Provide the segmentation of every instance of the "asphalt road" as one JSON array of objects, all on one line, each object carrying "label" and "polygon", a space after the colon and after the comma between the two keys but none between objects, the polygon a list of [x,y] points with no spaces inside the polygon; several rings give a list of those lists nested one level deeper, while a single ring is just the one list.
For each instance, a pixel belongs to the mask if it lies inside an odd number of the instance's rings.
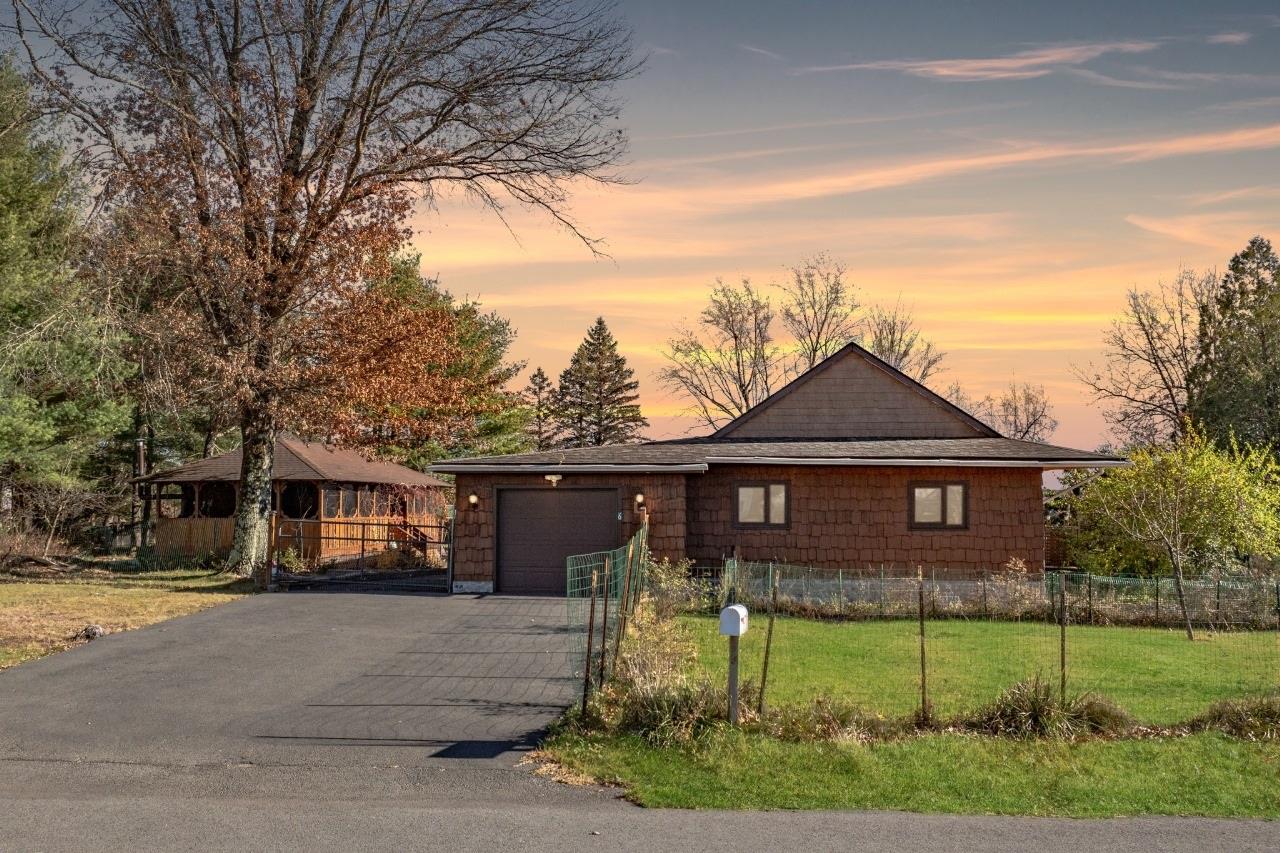
[{"label": "asphalt road", "polygon": [[575,695],[575,684],[565,677],[567,645],[562,602],[558,600],[291,593],[247,599],[142,630],[103,638],[87,646],[0,673],[0,851],[55,850],[725,850],[1032,850],[1043,853],[1090,850],[1274,850],[1280,847],[1280,823],[1180,819],[1093,821],[928,816],[888,813],[704,812],[641,810],[606,788],[570,787],[539,778],[520,762],[541,731]]}]

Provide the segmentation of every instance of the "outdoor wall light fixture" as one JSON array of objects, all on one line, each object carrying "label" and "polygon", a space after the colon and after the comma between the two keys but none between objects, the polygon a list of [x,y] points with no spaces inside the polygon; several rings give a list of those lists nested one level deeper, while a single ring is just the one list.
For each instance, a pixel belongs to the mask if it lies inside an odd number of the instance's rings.
[{"label": "outdoor wall light fixture", "polygon": [[642,508],[645,502],[645,495],[639,492],[634,495],[634,501],[637,508]]},{"label": "outdoor wall light fixture", "polygon": [[563,476],[559,474],[548,474],[543,477],[554,487],[557,486],[559,481],[563,479]]},{"label": "outdoor wall light fixture", "polygon": [[467,501],[470,507],[475,508],[479,504],[479,499],[478,494],[472,493],[468,495]]}]

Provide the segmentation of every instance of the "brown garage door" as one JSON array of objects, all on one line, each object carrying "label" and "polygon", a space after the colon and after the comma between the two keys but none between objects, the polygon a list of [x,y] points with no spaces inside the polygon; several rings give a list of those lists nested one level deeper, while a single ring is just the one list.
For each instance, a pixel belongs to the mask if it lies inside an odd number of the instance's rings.
[{"label": "brown garage door", "polygon": [[555,489],[501,489],[498,493],[498,546],[497,591],[501,593],[563,595],[566,587],[566,558],[571,555],[612,549],[619,545],[618,492],[614,489]]}]

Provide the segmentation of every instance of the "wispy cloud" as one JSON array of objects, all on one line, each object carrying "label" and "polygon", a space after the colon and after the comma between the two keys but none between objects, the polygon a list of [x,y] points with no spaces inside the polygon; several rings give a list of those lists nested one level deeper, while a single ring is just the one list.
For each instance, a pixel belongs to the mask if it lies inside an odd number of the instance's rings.
[{"label": "wispy cloud", "polygon": [[1253,33],[1238,31],[1228,31],[1210,35],[1206,38],[1206,42],[1210,44],[1221,45],[1242,45],[1248,43],[1253,37]]},{"label": "wispy cloud", "polygon": [[782,132],[901,122],[1003,110],[1021,106],[1023,102],[998,103],[882,116],[859,116],[800,122],[779,123],[740,128],[731,128],[655,136],[639,137],[646,141],[665,141],[703,139]]},{"label": "wispy cloud", "polygon": [[1104,74],[1085,68],[1072,68],[1067,69],[1072,75],[1096,84],[1113,87],[1143,90],[1179,90],[1187,87],[1176,83],[1154,80],[1141,80],[1120,78]]},{"label": "wispy cloud", "polygon": [[656,56],[671,56],[678,55],[678,51],[670,48],[650,43],[646,43],[641,46],[641,51],[648,54]]},{"label": "wispy cloud", "polygon": [[1156,50],[1162,43],[1152,40],[1125,41],[1048,45],[998,57],[925,60],[886,60],[800,68],[797,73],[823,73],[862,70],[898,71],[913,76],[939,80],[969,82],[1030,79],[1045,76],[1063,68],[1081,65],[1108,54],[1136,54]]},{"label": "wispy cloud", "polygon": [[1262,85],[1266,86],[1280,84],[1280,75],[1224,72],[1179,71],[1140,66],[1134,66],[1134,72],[1151,79],[1178,84],[1201,85],[1226,84]]},{"label": "wispy cloud", "polygon": [[1230,202],[1245,200],[1280,198],[1280,187],[1274,186],[1260,185],[1215,192],[1194,194],[1184,197],[1192,206],[1210,206]]},{"label": "wispy cloud", "polygon": [[1216,103],[1207,108],[1219,111],[1266,109],[1280,106],[1280,95],[1271,97],[1255,98]]},{"label": "wispy cloud", "polygon": [[742,50],[748,52],[779,62],[785,62],[785,58],[781,55],[773,51],[753,45],[745,43],[740,43],[736,46]]},{"label": "wispy cloud", "polygon": [[1143,230],[1183,242],[1212,248],[1225,253],[1235,250],[1253,234],[1264,232],[1276,224],[1273,218],[1260,220],[1257,215],[1237,212],[1164,217],[1132,215],[1124,217],[1127,222]]}]

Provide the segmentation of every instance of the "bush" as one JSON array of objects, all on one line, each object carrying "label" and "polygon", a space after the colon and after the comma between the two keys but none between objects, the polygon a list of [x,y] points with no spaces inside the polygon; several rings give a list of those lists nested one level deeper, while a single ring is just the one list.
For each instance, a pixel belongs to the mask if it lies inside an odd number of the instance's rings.
[{"label": "bush", "polygon": [[1069,698],[1063,704],[1055,687],[1037,676],[1030,680],[1019,682],[1002,693],[995,702],[972,715],[955,721],[957,727],[997,736],[1020,738],[1052,737],[1059,738],[1073,738],[1089,735],[1119,736],[1131,731],[1134,724],[1131,717],[1112,702],[1096,694],[1088,693]]},{"label": "bush", "polygon": [[1190,721],[1187,727],[1194,731],[1217,730],[1232,736],[1251,740],[1280,739],[1280,695],[1242,700],[1217,702],[1206,713]]}]

